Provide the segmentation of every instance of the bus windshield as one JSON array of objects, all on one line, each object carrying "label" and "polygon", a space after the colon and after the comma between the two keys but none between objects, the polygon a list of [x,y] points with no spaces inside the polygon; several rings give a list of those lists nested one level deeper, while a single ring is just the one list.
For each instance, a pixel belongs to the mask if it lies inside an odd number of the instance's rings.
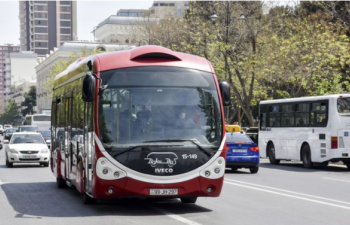
[{"label": "bus windshield", "polygon": [[33,117],[33,121],[51,121],[51,116],[47,115],[43,115],[37,116],[34,115]]},{"label": "bus windshield", "polygon": [[217,90],[213,74],[192,69],[169,67],[137,67],[101,72],[102,83],[108,85],[106,90],[99,97],[99,108],[98,113],[99,123],[99,132],[102,143],[107,150],[116,148],[121,150],[131,146],[146,145],[145,142],[158,140],[154,144],[164,145],[163,139],[167,146],[176,146],[195,147],[190,142],[172,143],[171,140],[186,140],[191,139],[200,145],[217,151],[222,141],[222,119]]},{"label": "bus windshield", "polygon": [[348,98],[338,98],[337,103],[338,112],[341,113],[350,113],[350,97],[346,97]]}]

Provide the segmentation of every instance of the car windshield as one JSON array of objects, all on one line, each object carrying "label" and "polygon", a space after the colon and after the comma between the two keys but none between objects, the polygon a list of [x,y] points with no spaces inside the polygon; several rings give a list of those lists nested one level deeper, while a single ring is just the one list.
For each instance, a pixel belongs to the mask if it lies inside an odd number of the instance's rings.
[{"label": "car windshield", "polygon": [[8,129],[7,128],[6,133],[12,133],[16,132],[17,129]]},{"label": "car windshield", "polygon": [[44,136],[51,136],[51,131],[45,131],[41,130],[38,132]]},{"label": "car windshield", "polygon": [[44,141],[40,134],[14,134],[12,138],[10,144],[44,144]]},{"label": "car windshield", "polygon": [[[148,141],[157,140],[157,144],[164,145],[160,140],[167,141],[167,146],[176,145],[180,143],[172,143],[171,140],[191,139],[206,147],[215,150],[219,148],[222,138],[222,122],[220,106],[216,87],[213,74],[195,70],[181,68],[165,67],[138,67],[101,72],[101,76],[103,83],[108,85],[107,89],[99,96],[99,108],[98,112],[100,137],[105,148],[125,148],[129,146],[145,145],[144,143]],[[184,142],[180,145],[185,145],[195,148],[190,142]]]},{"label": "car windshield", "polygon": [[20,131],[33,131],[35,132],[39,129],[37,127],[22,127],[21,126]]},{"label": "car windshield", "polygon": [[253,142],[247,135],[239,133],[227,133],[226,138],[227,136],[227,140],[225,140],[229,143],[251,143]]},{"label": "car windshield", "polygon": [[338,98],[337,103],[338,112],[341,113],[350,113],[350,97],[346,97],[348,98]]}]

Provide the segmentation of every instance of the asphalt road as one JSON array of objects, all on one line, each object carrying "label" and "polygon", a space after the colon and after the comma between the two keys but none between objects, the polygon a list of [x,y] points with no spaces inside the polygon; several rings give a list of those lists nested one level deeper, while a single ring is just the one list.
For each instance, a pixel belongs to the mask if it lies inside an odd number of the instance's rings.
[{"label": "asphalt road", "polygon": [[54,177],[49,168],[39,167],[39,165],[16,165],[12,168],[6,168],[4,150],[0,150],[0,221],[0,225],[33,224],[43,224],[47,225],[64,224],[84,225],[89,224],[109,225],[116,224],[223,224],[265,224],[281,224],[286,225],[305,224],[309,225],[332,224],[350,224],[350,172],[343,166],[330,166],[326,168],[309,170],[303,168],[300,163],[283,163],[277,166],[271,165],[266,160],[262,160],[259,174],[250,174],[248,170],[241,170],[236,172],[226,171],[225,182],[221,196],[217,198],[200,198],[196,204],[183,204],[178,200],[119,200],[100,202],[96,205],[83,205],[80,200],[80,196],[75,189],[57,189]]}]

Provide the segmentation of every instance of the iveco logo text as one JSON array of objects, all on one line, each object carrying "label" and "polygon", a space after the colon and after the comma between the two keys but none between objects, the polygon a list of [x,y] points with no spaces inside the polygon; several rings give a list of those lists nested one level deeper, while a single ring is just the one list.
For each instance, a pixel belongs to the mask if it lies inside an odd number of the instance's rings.
[{"label": "iveco logo text", "polygon": [[173,169],[171,168],[155,168],[155,173],[161,174],[168,173],[173,173]]}]

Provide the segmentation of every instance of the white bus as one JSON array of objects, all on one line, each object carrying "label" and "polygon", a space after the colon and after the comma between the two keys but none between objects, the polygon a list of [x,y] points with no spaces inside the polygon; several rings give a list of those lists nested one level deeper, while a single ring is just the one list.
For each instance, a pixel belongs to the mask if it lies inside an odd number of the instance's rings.
[{"label": "white bus", "polygon": [[276,100],[261,101],[259,105],[260,122],[259,129],[259,148],[261,157],[268,157],[271,164],[279,164],[280,160],[291,160],[302,161],[305,168],[312,168],[314,164],[327,165],[330,161],[335,162],[342,161],[350,170],[350,94],[295,98]]},{"label": "white bus", "polygon": [[51,115],[41,114],[36,114],[32,115],[28,115],[25,117],[25,121],[24,125],[28,125],[37,126],[39,130],[49,130],[51,125]]}]

